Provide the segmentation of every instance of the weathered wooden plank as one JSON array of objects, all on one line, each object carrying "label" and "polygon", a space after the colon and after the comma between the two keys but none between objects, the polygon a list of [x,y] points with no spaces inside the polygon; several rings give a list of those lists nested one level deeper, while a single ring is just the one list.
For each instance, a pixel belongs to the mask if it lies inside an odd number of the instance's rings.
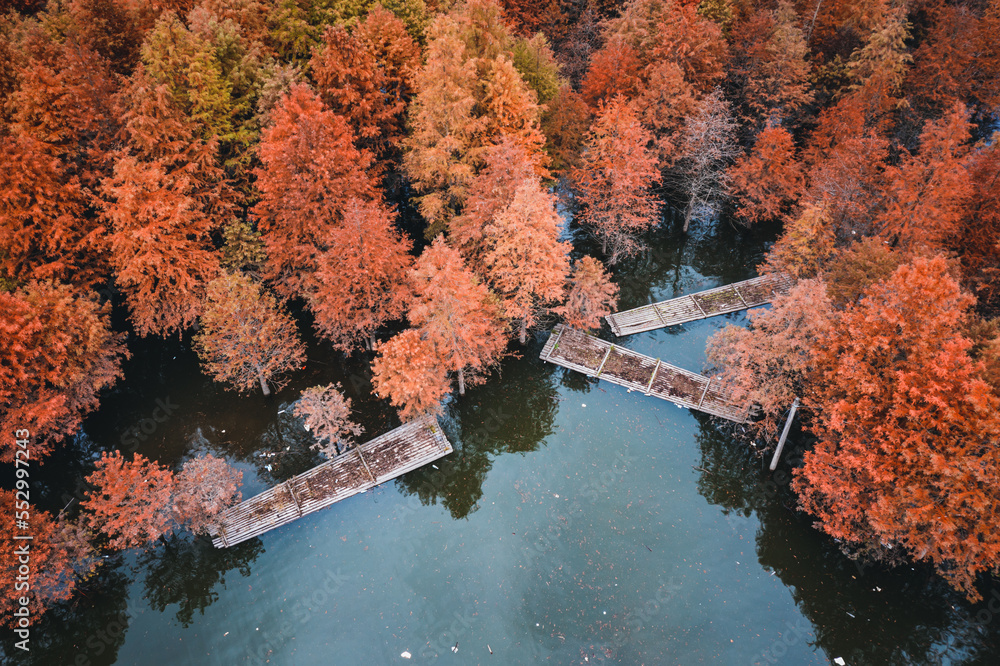
[{"label": "weathered wooden plank", "polygon": [[689,322],[709,317],[726,314],[769,303],[775,295],[787,293],[793,283],[791,276],[779,273],[759,277],[706,290],[633,309],[607,315],[606,319],[617,337]]},{"label": "weathered wooden plank", "polygon": [[[231,546],[261,534],[404,474],[452,452],[452,447],[434,418],[425,417],[399,427],[358,447],[355,456],[345,454],[323,463],[227,510],[223,515],[222,523],[213,535],[213,544],[220,548]],[[384,456],[386,460],[386,469],[378,474],[373,473],[367,461],[367,457],[381,464]],[[351,468],[359,468],[359,460],[367,473],[361,472],[352,480],[350,474]]]},{"label": "weathered wooden plank", "polygon": [[[573,355],[572,345],[579,342],[587,345],[587,354],[604,351],[603,357],[599,367],[601,379],[686,407],[738,422],[745,422],[748,409],[728,400],[723,388],[718,386],[709,378],[634,351],[615,346],[611,343],[576,331],[564,332],[561,324],[554,328],[551,337],[560,336],[560,349],[568,348],[569,356]],[[546,361],[593,376],[592,369],[566,359],[566,354],[552,354]]]}]

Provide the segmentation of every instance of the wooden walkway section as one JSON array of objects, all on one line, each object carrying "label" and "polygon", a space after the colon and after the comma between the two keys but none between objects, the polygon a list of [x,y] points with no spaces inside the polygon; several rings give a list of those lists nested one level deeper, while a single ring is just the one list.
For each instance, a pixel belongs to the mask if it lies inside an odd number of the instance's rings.
[{"label": "wooden walkway section", "polygon": [[229,509],[224,513],[221,527],[213,533],[213,544],[220,549],[240,543],[397,477],[451,453],[453,449],[434,417],[425,417],[406,424],[321,464]]},{"label": "wooden walkway section", "polygon": [[774,295],[787,293],[793,283],[790,276],[779,273],[759,277],[612,314],[605,317],[616,336],[623,336],[733,312],[770,303]]},{"label": "wooden walkway section", "polygon": [[662,361],[618,346],[578,330],[560,324],[555,326],[540,355],[540,359],[595,377],[672,402],[678,405],[741,423],[747,422],[750,406],[733,403],[723,387],[711,378],[691,372]]}]

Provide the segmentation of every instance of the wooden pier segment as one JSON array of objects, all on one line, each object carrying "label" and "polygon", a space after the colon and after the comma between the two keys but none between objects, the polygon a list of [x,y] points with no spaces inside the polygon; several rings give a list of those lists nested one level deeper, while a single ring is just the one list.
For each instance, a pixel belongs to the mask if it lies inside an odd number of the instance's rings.
[{"label": "wooden pier segment", "polygon": [[397,477],[449,454],[454,450],[434,417],[423,417],[366,442],[355,451],[342,454],[230,508],[224,513],[220,528],[213,533],[213,544],[220,549],[240,543]]},{"label": "wooden pier segment", "polygon": [[775,295],[787,293],[793,282],[790,276],[779,273],[755,278],[608,315],[606,319],[617,337],[647,331],[747,309],[769,303]]},{"label": "wooden pier segment", "polygon": [[595,377],[600,373],[600,378],[633,390],[723,418],[742,423],[748,418],[749,406],[736,404],[721,385],[706,377],[622,347],[560,324],[555,327],[540,355],[540,359]]}]

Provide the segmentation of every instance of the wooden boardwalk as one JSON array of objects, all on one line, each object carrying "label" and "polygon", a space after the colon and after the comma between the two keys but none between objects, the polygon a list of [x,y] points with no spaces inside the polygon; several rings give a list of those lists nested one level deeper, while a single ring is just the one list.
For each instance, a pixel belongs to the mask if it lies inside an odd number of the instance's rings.
[{"label": "wooden boardwalk", "polygon": [[213,544],[220,549],[242,542],[390,480],[451,453],[453,449],[434,417],[424,417],[401,426],[337,457],[294,477],[283,483],[228,509],[224,514],[221,527],[213,533]]},{"label": "wooden boardwalk", "polygon": [[540,359],[592,376],[690,408],[743,424],[748,419],[749,405],[737,405],[729,397],[724,387],[715,380],[618,346],[578,330],[560,324],[555,326],[540,355]]},{"label": "wooden boardwalk", "polygon": [[787,293],[793,282],[788,275],[778,273],[755,278],[608,315],[606,319],[617,337],[623,336],[733,312],[770,303],[774,295]]}]

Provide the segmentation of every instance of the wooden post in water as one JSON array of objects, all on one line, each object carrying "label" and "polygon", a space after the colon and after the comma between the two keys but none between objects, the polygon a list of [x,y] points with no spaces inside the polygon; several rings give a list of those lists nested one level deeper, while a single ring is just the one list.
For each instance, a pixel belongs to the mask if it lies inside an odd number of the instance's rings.
[{"label": "wooden post in water", "polygon": [[785,442],[790,429],[791,423],[799,403],[799,398],[796,397],[792,405],[782,433],[779,440],[769,468],[771,472],[775,470]]}]

